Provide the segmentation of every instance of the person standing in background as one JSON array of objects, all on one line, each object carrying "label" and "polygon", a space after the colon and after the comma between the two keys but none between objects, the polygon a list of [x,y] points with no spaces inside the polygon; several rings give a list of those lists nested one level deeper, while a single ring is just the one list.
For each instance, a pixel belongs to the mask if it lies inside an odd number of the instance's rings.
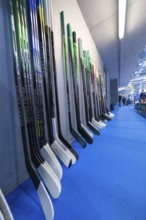
[{"label": "person standing in background", "polygon": [[140,102],[144,102],[146,98],[146,95],[143,89],[140,94]]},{"label": "person standing in background", "polygon": [[122,95],[123,94],[119,94],[119,107],[121,107]]},{"label": "person standing in background", "polygon": [[126,106],[126,98],[123,96],[122,101],[124,106],[125,104]]}]

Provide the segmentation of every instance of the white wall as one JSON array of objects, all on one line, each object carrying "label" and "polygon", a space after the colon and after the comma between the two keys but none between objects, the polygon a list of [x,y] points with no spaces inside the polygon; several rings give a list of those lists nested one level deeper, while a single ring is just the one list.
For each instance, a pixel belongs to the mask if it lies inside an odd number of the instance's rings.
[{"label": "white wall", "polygon": [[[81,38],[83,43],[83,50],[88,50],[90,51],[91,61],[96,65],[94,66],[98,69],[102,68],[102,62],[94,42],[87,26],[84,19],[77,2],[76,0],[53,0],[53,22],[54,26],[55,44],[56,61],[57,69],[58,86],[59,90],[60,110],[61,118],[61,122],[64,135],[71,141],[71,137],[68,131],[67,104],[66,106],[65,97],[65,88],[64,77],[63,66],[62,49],[61,36],[61,32],[60,11],[64,11],[65,22],[66,26],[69,22],[70,23],[72,27],[72,31],[75,31],[77,34],[77,38]],[[81,110],[82,112],[81,117],[82,121],[85,121],[84,110],[81,104]],[[76,126],[75,123],[75,115],[73,115],[72,120],[74,122],[74,126]],[[72,105],[72,109],[74,110],[74,105]],[[83,97],[82,100],[83,102]]]}]

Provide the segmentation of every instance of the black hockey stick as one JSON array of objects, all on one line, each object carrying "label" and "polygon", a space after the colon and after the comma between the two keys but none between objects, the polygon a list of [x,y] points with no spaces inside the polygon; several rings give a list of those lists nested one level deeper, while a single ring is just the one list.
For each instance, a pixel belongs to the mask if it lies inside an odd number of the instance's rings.
[{"label": "black hockey stick", "polygon": [[106,114],[106,109],[105,104],[104,100],[105,102],[103,95],[103,90],[102,79],[100,73],[99,74],[99,78],[100,90],[101,104],[101,108],[102,112],[101,117],[102,117],[106,120],[109,121],[112,119],[107,115]]},{"label": "black hockey stick", "polygon": [[93,141],[93,133],[92,136],[88,133],[88,130],[85,130],[82,124],[81,125],[80,112],[80,103],[79,96],[78,79],[78,60],[76,40],[76,33],[74,32],[72,33],[70,24],[68,24],[67,27],[68,33],[69,51],[70,64],[71,68],[70,69],[72,74],[73,88],[75,104],[76,116],[77,124],[77,128],[79,132],[84,138],[87,142],[91,144]]},{"label": "black hockey stick", "polygon": [[[75,163],[76,161],[79,157],[77,153],[71,146],[64,138],[61,132],[60,118],[59,109],[59,102],[57,92],[57,78],[55,56],[54,44],[53,25],[52,19],[51,0],[46,0],[48,1],[44,1],[45,15],[45,30],[46,46],[47,66],[48,68],[47,75],[46,79],[48,80],[48,85],[50,96],[50,101],[51,101],[50,105],[52,105],[52,122],[54,134],[55,139],[60,146],[70,155],[72,159],[72,163]],[[50,26],[50,27],[48,26],[49,24]]]},{"label": "black hockey stick", "polygon": [[65,75],[66,87],[67,101],[68,109],[69,125],[70,131],[72,135],[78,142],[82,147],[85,147],[86,145],[86,143],[77,132],[73,129],[71,117],[71,109],[70,100],[69,83],[68,69],[67,58],[67,53],[66,36],[65,31],[64,16],[64,12],[62,11],[60,15],[61,15],[61,22],[62,38],[62,43],[63,57],[64,67]]},{"label": "black hockey stick", "polygon": [[105,109],[106,114],[112,119],[114,116],[114,114],[109,111],[107,101],[108,103],[108,99],[107,92],[108,94],[107,87],[107,74],[105,68],[103,68],[103,75],[102,73],[103,78],[102,82],[103,82],[104,95]]},{"label": "black hockey stick", "polygon": [[93,103],[94,114],[95,120],[99,122],[100,120],[100,118],[98,116],[98,111],[96,101],[96,90],[95,77],[95,73],[94,66],[92,63],[91,68],[91,77],[92,81],[91,79],[92,85],[92,89]]},{"label": "black hockey stick", "polygon": [[[48,114],[49,112],[49,108],[50,106],[50,118],[51,120],[50,127],[52,131],[52,140],[53,142],[51,144],[53,149],[56,150],[56,146],[58,148],[61,154],[57,155],[59,156],[63,159],[65,156],[70,158],[70,163],[67,167],[71,166],[72,162],[75,162],[76,160],[75,156],[64,146],[60,145],[56,139],[55,136],[56,129],[55,131],[54,128],[56,126],[55,109],[54,91],[53,80],[52,71],[51,67],[52,67],[50,60],[51,60],[50,54],[50,50],[48,42],[48,38],[46,41],[45,29],[44,22],[41,21],[44,20],[43,9],[43,5],[41,1],[38,1],[38,4],[37,9],[38,7],[37,13],[38,17],[39,37],[39,41],[41,56],[42,57],[41,62],[42,68],[44,68],[43,77],[44,81],[43,82],[45,98],[45,103],[47,108],[46,110],[46,114]],[[44,65],[44,64],[46,65],[46,70]],[[41,11],[39,10],[40,8],[41,10]],[[46,116],[49,117],[49,115]],[[47,99],[48,97],[48,101]]]},{"label": "black hockey stick", "polygon": [[95,76],[96,90],[96,103],[97,107],[98,117],[100,120],[104,122],[105,120],[101,115],[102,112],[101,107],[101,101],[100,90],[100,86],[98,74],[98,72],[97,70]]},{"label": "black hockey stick", "polygon": [[96,86],[97,86],[96,82],[95,69],[94,65],[92,63],[91,65],[91,77],[92,81],[91,79],[92,85],[92,91],[93,103],[94,117],[97,122],[97,124],[98,124],[100,128],[102,128],[106,126],[105,122],[104,124],[103,121],[100,119],[98,109],[97,107],[98,105],[97,101],[98,103],[97,96],[97,90]]},{"label": "black hockey stick", "polygon": [[78,42],[79,48],[79,54],[80,62],[81,74],[81,78],[83,87],[84,101],[85,107],[85,111],[86,123],[88,127],[89,127],[91,131],[98,135],[99,133],[99,129],[98,131],[97,127],[94,126],[90,120],[89,109],[89,105],[87,95],[86,79],[85,61],[85,60],[83,56],[82,44],[82,40],[79,38]]}]

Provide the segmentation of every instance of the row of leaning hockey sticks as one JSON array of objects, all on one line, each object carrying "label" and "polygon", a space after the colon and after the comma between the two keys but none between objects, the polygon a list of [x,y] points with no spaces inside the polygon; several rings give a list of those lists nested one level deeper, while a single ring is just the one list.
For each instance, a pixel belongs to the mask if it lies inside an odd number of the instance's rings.
[{"label": "row of leaning hockey sticks", "polygon": [[[54,39],[52,12],[52,0],[10,0],[10,11],[13,52],[13,61],[15,84],[23,144],[26,167],[29,174],[33,182],[39,197],[46,220],[52,220],[54,217],[54,209],[48,191],[54,199],[58,198],[61,192],[61,185],[60,181],[63,174],[62,168],[58,160],[59,159],[67,168],[76,163],[79,157],[77,153],[63,135],[61,130],[61,126],[57,80],[56,62],[55,58]],[[89,51],[82,51],[82,40],[77,38],[75,32],[72,32],[70,23],[67,26],[67,36],[64,18],[64,12],[61,13],[62,47],[64,68],[66,100],[68,111],[69,131],[74,138],[83,148],[86,147],[86,143],[93,144],[93,134],[99,135],[102,128],[106,126],[105,121],[110,120],[114,115],[107,110],[107,103],[105,79],[95,71],[94,65],[91,64],[90,60]],[[80,112],[80,104],[79,76],[82,81],[82,87],[84,99],[84,104],[86,124],[82,124]],[[77,128],[74,128],[72,121],[71,95],[74,95],[75,115]],[[73,94],[70,94],[70,86],[72,83]]]},{"label": "row of leaning hockey sticks", "polygon": [[[105,121],[110,121],[114,115],[108,111],[107,104],[106,86],[105,79],[105,75],[104,77],[96,71],[93,64],[91,64],[90,58],[89,51],[82,51],[82,40],[79,38],[77,41],[76,32],[74,31],[72,32],[71,24],[67,24],[67,28],[65,25],[64,13],[63,11],[60,13],[61,17],[62,44],[63,57],[64,69],[66,85],[66,95],[67,93],[66,99],[68,106],[68,111],[69,123],[70,131],[76,140],[83,146],[81,143],[81,139],[77,136],[72,133],[71,108],[71,104],[70,95],[71,90],[69,87],[71,83],[73,88],[73,93],[75,105],[75,110],[77,129],[77,133],[80,134],[83,139],[87,142],[91,144],[93,141],[93,134],[99,135],[102,128],[106,126]],[[80,104],[81,106],[80,100],[79,87],[82,87],[84,100],[84,107],[85,111],[86,125],[81,122]]]}]

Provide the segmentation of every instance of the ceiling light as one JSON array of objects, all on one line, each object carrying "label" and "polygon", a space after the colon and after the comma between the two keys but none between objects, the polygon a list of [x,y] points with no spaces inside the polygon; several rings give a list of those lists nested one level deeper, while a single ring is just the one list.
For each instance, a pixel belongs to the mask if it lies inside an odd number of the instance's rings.
[{"label": "ceiling light", "polygon": [[125,29],[125,25],[126,11],[127,0],[119,0],[119,37],[121,40],[124,36]]}]

